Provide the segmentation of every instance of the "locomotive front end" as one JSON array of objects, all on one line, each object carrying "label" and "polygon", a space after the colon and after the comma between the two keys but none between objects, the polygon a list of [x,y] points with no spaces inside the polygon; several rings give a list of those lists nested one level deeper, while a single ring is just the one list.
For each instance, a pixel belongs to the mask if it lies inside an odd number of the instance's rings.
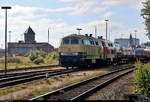
[{"label": "locomotive front end", "polygon": [[62,38],[61,44],[59,48],[59,62],[61,66],[66,67],[77,67],[83,65],[84,63],[85,54],[83,45],[82,44],[82,40],[80,39],[81,38],[74,35],[71,36],[69,36]]}]

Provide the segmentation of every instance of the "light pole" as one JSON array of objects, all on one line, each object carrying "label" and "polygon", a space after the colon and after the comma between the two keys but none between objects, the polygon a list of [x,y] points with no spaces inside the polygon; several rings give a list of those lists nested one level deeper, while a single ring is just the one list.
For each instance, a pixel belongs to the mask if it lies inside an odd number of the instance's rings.
[{"label": "light pole", "polygon": [[11,42],[11,32],[13,31],[8,31],[9,33],[9,42]]},{"label": "light pole", "polygon": [[48,29],[48,44],[49,42],[49,27]]},{"label": "light pole", "polygon": [[95,39],[97,36],[97,26],[93,26],[95,27]]},{"label": "light pole", "polygon": [[1,7],[1,9],[5,9],[5,76],[7,73],[7,9],[11,9],[11,7],[7,6],[3,7]]},{"label": "light pole", "polygon": [[106,24],[106,41],[107,39],[107,29],[108,23],[106,23],[110,20],[107,19],[105,20]]},{"label": "light pole", "polygon": [[[48,46],[49,44],[49,27],[48,29]],[[49,52],[49,47],[47,47],[47,56]]]},{"label": "light pole", "polygon": [[80,30],[83,30],[80,28],[75,29],[78,30],[78,34],[80,35]]},{"label": "light pole", "polygon": [[135,49],[136,47],[136,34],[137,30],[133,31],[135,32]]}]

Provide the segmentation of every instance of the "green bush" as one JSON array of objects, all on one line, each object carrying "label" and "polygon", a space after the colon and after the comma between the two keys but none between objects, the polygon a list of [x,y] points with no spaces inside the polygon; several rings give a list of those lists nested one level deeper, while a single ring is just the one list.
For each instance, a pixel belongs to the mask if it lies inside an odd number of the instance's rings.
[{"label": "green bush", "polygon": [[46,55],[41,49],[38,53],[38,56],[40,56],[44,58],[46,57]]},{"label": "green bush", "polygon": [[30,54],[29,58],[32,62],[33,61],[38,58],[38,56],[35,52],[31,54]]},{"label": "green bush", "polygon": [[36,50],[33,51],[28,53],[24,56],[28,56],[30,60],[31,61],[35,64],[45,63],[43,62],[45,61],[46,62],[50,62],[54,60],[57,61],[58,59],[58,53],[56,52],[52,52],[46,56],[46,52],[45,54],[41,49],[40,51]]},{"label": "green bush", "polygon": [[48,61],[56,60],[56,62],[59,58],[59,54],[56,52],[52,52],[50,53],[49,53],[47,57]]},{"label": "green bush", "polygon": [[8,63],[22,63],[22,61],[20,59],[16,58],[8,58],[7,62],[8,60]]},{"label": "green bush", "polygon": [[37,64],[44,63],[44,59],[41,57],[39,57],[33,61],[36,65]]},{"label": "green bush", "polygon": [[31,52],[29,52],[25,54],[24,57],[29,57],[31,54]]},{"label": "green bush", "polygon": [[150,64],[147,64],[143,65],[140,63],[138,63],[136,67],[138,68],[135,70],[135,88],[136,90],[135,91],[142,94],[142,95],[146,97],[150,97]]}]

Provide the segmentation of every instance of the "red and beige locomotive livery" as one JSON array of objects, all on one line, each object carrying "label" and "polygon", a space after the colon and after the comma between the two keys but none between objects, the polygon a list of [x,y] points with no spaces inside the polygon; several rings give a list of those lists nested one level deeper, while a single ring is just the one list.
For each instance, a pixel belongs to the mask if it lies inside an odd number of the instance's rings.
[{"label": "red and beige locomotive livery", "polygon": [[[143,58],[149,59],[150,57],[150,50],[143,49],[140,53],[135,51],[134,52],[129,54],[129,51],[122,49],[119,44],[111,42],[111,41],[103,39],[100,37],[96,38],[92,37],[92,33],[88,36],[87,34],[83,35],[72,34],[62,38],[61,43],[59,49],[59,61],[61,66],[66,67],[76,67],[83,66],[98,65],[107,64],[118,63],[123,59],[129,60],[130,59],[136,59],[136,57],[139,59],[145,59]],[[137,56],[135,55],[138,54]],[[133,57],[135,58],[132,58]]]}]

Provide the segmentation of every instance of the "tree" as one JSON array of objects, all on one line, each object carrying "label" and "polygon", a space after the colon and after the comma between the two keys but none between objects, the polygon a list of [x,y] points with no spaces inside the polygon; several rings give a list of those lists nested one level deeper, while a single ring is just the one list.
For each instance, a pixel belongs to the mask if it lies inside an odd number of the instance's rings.
[{"label": "tree", "polygon": [[150,40],[150,0],[146,0],[146,2],[143,2],[143,6],[145,7],[141,10],[141,16],[145,19],[145,23],[147,32],[147,36],[148,36]]},{"label": "tree", "polygon": [[144,98],[149,97],[150,97],[150,64],[147,64],[143,65],[140,63],[139,63],[136,65],[137,69],[136,68],[134,78],[135,84],[135,88],[136,90],[135,91],[142,94],[144,96],[146,97]]}]

